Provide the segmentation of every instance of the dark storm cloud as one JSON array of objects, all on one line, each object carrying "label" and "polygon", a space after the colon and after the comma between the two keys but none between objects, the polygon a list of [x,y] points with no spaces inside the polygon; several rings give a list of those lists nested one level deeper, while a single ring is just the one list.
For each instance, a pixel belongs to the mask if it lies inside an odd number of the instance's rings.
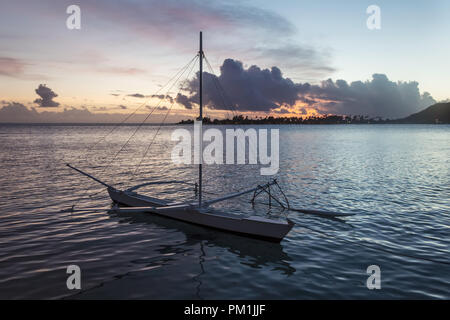
[{"label": "dark storm cloud", "polygon": [[[372,79],[366,82],[356,81],[349,84],[344,80],[327,80],[317,85],[312,85],[308,83],[295,83],[290,78],[285,78],[279,68],[263,69],[253,65],[246,70],[240,61],[226,59],[221,67],[219,77],[204,71],[204,104],[213,109],[224,110],[229,109],[230,105],[240,111],[263,111],[268,112],[283,106],[294,106],[298,101],[315,108],[322,113],[349,114],[356,114],[394,118],[403,117],[420,110],[436,102],[427,92],[421,94],[417,82],[396,82],[390,81],[385,74],[374,74]],[[195,78],[184,83],[182,89],[189,95],[179,94],[176,100],[188,109],[192,109],[192,105],[198,101],[198,73]]]},{"label": "dark storm cloud", "polygon": [[344,114],[356,114],[394,118],[403,117],[436,103],[428,92],[421,94],[419,90],[418,82],[414,81],[404,82],[391,82],[385,74],[374,74],[369,82],[356,81],[349,84],[343,80],[338,80],[334,82],[330,79],[324,81],[318,86],[312,86],[310,95],[317,99],[329,100],[324,102],[311,102],[312,107],[320,103],[325,111],[329,113]]},{"label": "dark storm cloud", "polygon": [[54,98],[58,96],[54,91],[49,88],[44,84],[40,84],[38,88],[34,91],[41,97],[39,100],[39,98],[34,101],[34,103],[38,104],[38,106],[43,107],[55,107],[60,106],[58,102],[53,101]]},{"label": "dark storm cloud", "polygon": [[[237,109],[243,111],[269,111],[282,105],[294,105],[299,98],[299,94],[309,91],[310,84],[300,84],[294,83],[290,78],[284,78],[279,68],[273,67],[270,69],[262,69],[254,65],[245,70],[241,61],[230,59],[226,59],[220,69],[221,73],[219,77],[204,71],[204,103],[213,109],[223,109],[231,104]],[[185,96],[181,95],[183,99],[177,97],[177,101],[187,107],[198,101],[198,73],[196,78],[186,82],[183,86],[184,90],[190,93],[189,98]]]}]

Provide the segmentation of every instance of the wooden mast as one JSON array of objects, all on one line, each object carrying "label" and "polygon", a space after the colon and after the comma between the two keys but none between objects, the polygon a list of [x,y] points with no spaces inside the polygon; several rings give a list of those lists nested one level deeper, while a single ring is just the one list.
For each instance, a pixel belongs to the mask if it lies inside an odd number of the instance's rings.
[{"label": "wooden mast", "polygon": [[[202,116],[203,112],[202,107],[202,78],[203,74],[202,70],[203,68],[202,63],[203,59],[202,40],[202,33],[200,30],[199,49],[199,118],[198,120],[202,122],[203,118]],[[201,129],[200,131],[200,148],[199,171],[199,207],[201,207],[202,203],[202,170],[203,148],[203,134]]]}]

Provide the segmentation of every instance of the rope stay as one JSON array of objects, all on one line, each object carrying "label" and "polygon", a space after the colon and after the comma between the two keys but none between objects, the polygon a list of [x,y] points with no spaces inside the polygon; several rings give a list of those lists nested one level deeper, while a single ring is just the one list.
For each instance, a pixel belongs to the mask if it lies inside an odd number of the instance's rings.
[{"label": "rope stay", "polygon": [[[135,114],[136,114],[139,109],[147,103],[148,99],[147,99],[131,113],[127,116],[119,123],[117,124],[109,131],[97,141],[76,159],[79,160],[84,156],[84,160],[89,164],[89,152],[96,147],[99,143],[107,138],[111,134],[120,126],[123,124]],[[169,92],[182,76],[191,65],[193,66],[198,57],[197,53],[188,63],[175,73],[175,75],[170,78],[168,82],[167,82],[154,93],[153,96],[157,95],[162,89],[167,87],[171,82],[173,82],[167,91],[165,97],[167,96]],[[142,126],[146,122],[150,116],[159,106],[162,100],[160,99],[159,103],[151,110],[144,120],[139,125],[133,134],[114,156],[112,160],[104,167],[100,174],[103,176],[106,171],[113,162],[118,155],[124,148],[128,144],[131,139]],[[85,188],[83,193],[78,199],[73,206],[74,208],[89,191]],[[70,166],[63,158],[65,165]],[[172,81],[176,78],[175,82]],[[108,184],[108,186],[112,186]]]},{"label": "rope stay", "polygon": [[[151,96],[157,95],[164,88],[168,87],[167,91],[164,97],[166,97],[172,89],[180,80],[183,75],[189,70],[186,77],[188,79],[197,61],[201,57],[197,54],[183,67],[165,84],[156,91],[157,92]],[[108,162],[104,167],[100,174],[100,177],[104,175],[114,162],[118,156],[125,148],[154,112],[159,106],[164,98],[160,98],[160,100],[156,106],[150,110],[144,119],[136,128],[126,141]],[[176,101],[176,96],[172,101],[170,106],[164,116],[163,120],[160,122],[156,131],[146,148],[140,160],[132,174],[131,181],[134,180],[142,164],[155,140],[159,133],[162,126],[165,122],[173,107]],[[209,69],[214,76],[212,81],[217,89],[225,110],[230,110],[235,115],[237,111],[232,103],[227,104],[227,100],[231,102],[219,81],[209,61],[205,55],[203,56]],[[95,148],[99,143],[105,139],[140,110],[147,103],[148,99],[140,105],[131,113],[124,118],[121,122],[117,124],[90,147],[87,150],[84,154],[80,155],[79,159],[85,156],[85,161],[89,163],[89,152]],[[271,183],[270,182],[268,187],[267,185],[258,186],[257,195],[262,192],[266,192]],[[273,199],[278,203],[278,199],[274,198],[269,191],[269,199]],[[102,181],[106,186],[113,188],[111,184],[107,184]],[[285,200],[288,204],[287,197],[283,194]],[[280,202],[279,202],[283,209],[286,207]],[[180,85],[178,93],[183,89]],[[274,181],[280,190],[281,190],[280,186]],[[67,165],[72,168],[68,163]]]},{"label": "rope stay", "polygon": [[[161,98],[160,100],[156,106],[150,111],[144,119],[136,128],[132,134],[127,140],[115,154],[109,162],[104,168],[101,173],[102,176],[105,172],[106,172],[117,157],[125,148],[131,140],[137,133],[148,119],[159,106],[162,100]],[[189,67],[195,61],[197,56],[193,56],[195,57],[189,62],[189,64],[184,67],[182,71],[178,76],[175,82],[172,83],[172,84],[167,91],[165,97],[168,93],[175,85],[183,75]]]},{"label": "rope stay", "polygon": [[237,109],[234,106],[223,87],[222,86],[209,61],[205,55],[204,57],[207,65],[211,72],[214,76],[213,78],[213,82],[216,87],[217,91],[218,91],[223,103],[223,107],[228,111],[227,106],[227,102],[224,100],[228,100],[229,105],[229,109],[235,117],[238,113]]},{"label": "rope stay", "polygon": [[[143,161],[146,157],[150,148],[152,145],[162,126],[165,122],[171,110],[175,103],[175,99],[174,99],[168,110],[165,115],[163,121],[159,124],[158,128],[151,141],[148,145],[137,167],[133,173],[131,179],[132,181],[139,170],[139,169],[142,164]],[[189,77],[197,61],[197,59],[195,59],[192,64],[191,68],[188,73],[186,78],[190,78]],[[180,87],[178,91],[177,95],[179,94],[182,88]],[[196,57],[199,58],[198,54]]]},{"label": "rope stay", "polygon": [[[254,207],[256,198],[261,194],[265,192],[268,196],[269,203],[268,205],[270,209],[272,206],[272,200],[273,200],[278,203],[281,208],[282,208],[282,212],[285,216],[287,219],[287,213],[284,211],[288,211],[291,209],[290,206],[289,202],[286,196],[281,187],[276,179],[274,179],[269,183],[267,183],[263,185],[258,185],[258,187],[254,192],[252,198],[249,202],[253,205],[251,206]],[[277,190],[280,192],[284,199],[285,203],[276,196],[272,191],[271,187],[272,185],[277,186]],[[267,213],[270,214],[270,211]]]},{"label": "rope stay", "polygon": [[[162,100],[160,100],[160,101],[148,114],[145,118],[137,127],[134,131],[133,133],[117,152],[106,167],[105,168],[102,173],[103,174],[108,167],[114,162],[117,156],[121,153],[131,140],[141,128],[148,119],[159,106]],[[193,61],[196,61],[197,54],[190,62],[180,75],[178,77],[176,81],[171,85],[167,91],[167,93],[171,90],[187,70],[191,63],[193,67],[194,65]],[[192,66],[191,69],[192,71]]]},{"label": "rope stay", "polygon": [[[146,105],[149,99],[147,99],[142,103],[129,114],[121,121],[117,124],[109,131],[105,135],[101,137],[91,146],[83,153],[76,159],[79,160],[85,155],[84,161],[89,162],[88,160],[89,152],[93,150],[100,142],[104,140],[118,128],[134,115],[145,105]],[[189,66],[197,57],[199,55],[195,55],[187,64],[180,69],[162,86],[151,96],[157,95],[161,90],[169,85],[180,73],[185,71]]]}]

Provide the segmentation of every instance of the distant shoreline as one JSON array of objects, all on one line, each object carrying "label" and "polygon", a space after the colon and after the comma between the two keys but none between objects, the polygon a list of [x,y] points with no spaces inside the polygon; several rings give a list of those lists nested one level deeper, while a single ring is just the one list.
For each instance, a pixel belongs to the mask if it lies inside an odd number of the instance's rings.
[{"label": "distant shoreline", "polygon": [[[287,124],[300,125],[312,125],[345,124],[450,124],[450,103],[437,103],[417,113],[411,115],[405,118],[395,119],[384,119],[380,117],[370,118],[364,115],[334,115],[310,116],[306,118],[300,117],[275,117],[271,116],[263,118],[249,118],[242,115],[237,115],[230,119],[216,119],[212,120],[208,117],[203,118],[203,124],[225,125],[229,124],[233,125],[240,124],[259,125],[257,124],[270,125],[283,125]],[[178,124],[192,124],[194,120],[183,120]]]},{"label": "distant shoreline", "polygon": [[[383,119],[379,117],[371,118],[367,116],[359,115],[347,116],[349,115],[335,115],[311,116],[306,118],[296,117],[279,117],[251,118],[241,115],[237,115],[230,119],[215,119],[213,120],[208,117],[203,117],[203,124],[208,125],[347,125],[351,124],[355,125],[392,124],[450,124],[450,103],[437,103],[419,112],[402,119]],[[7,126],[15,125],[30,126],[164,126],[187,125],[192,124],[194,120],[191,119],[178,122],[170,123],[133,123],[111,122],[5,122],[0,122],[0,125]]]},{"label": "distant shoreline", "polygon": [[[405,118],[392,120],[388,119],[374,118],[370,118],[367,116],[357,115],[353,116],[337,115],[315,116],[306,118],[294,117],[280,117],[250,118],[239,115],[235,116],[231,119],[216,119],[212,120],[208,117],[203,117],[203,124],[208,125],[374,125],[379,124],[383,125],[414,124],[418,125],[423,124],[427,125],[434,124],[443,125],[450,124],[450,103],[437,103],[417,113],[411,115]],[[0,125],[47,126],[169,126],[188,125],[193,124],[194,120],[190,119],[188,120],[183,120],[177,123],[81,123],[77,123],[69,122],[65,123],[45,122],[40,123],[12,122],[0,122]]]}]

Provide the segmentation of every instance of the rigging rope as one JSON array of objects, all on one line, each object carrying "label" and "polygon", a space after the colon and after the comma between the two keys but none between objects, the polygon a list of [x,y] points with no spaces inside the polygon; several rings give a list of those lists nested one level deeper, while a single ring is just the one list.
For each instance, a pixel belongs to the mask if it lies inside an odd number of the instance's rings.
[{"label": "rigging rope", "polygon": [[[137,127],[134,131],[133,133],[117,152],[108,164],[104,169],[102,173],[103,175],[108,168],[115,160],[118,155],[123,151],[125,147],[131,140],[136,134],[154,111],[159,107],[161,100],[160,101],[149,113],[145,118]],[[167,91],[167,93],[171,90],[183,75],[186,71],[188,68],[186,68],[178,77],[176,81],[171,85]],[[197,55],[196,55],[193,60],[191,60],[188,66],[189,67],[190,64],[194,65],[192,61],[196,61],[196,59]],[[191,69],[192,71],[192,66]]]},{"label": "rigging rope", "polygon": [[[143,103],[138,106],[134,111],[124,118],[121,122],[117,124],[108,132],[103,136],[95,143],[90,147],[89,147],[85,153],[80,155],[77,159],[78,160],[83,157],[84,154],[86,156],[84,160],[85,161],[89,163],[88,158],[89,152],[95,148],[99,143],[105,139],[120,126],[124,123],[134,115],[135,115],[137,111],[145,105],[146,105],[149,99],[146,99]],[[157,95],[160,91],[173,81],[180,73],[185,71],[189,66],[192,62],[192,61],[196,59],[198,55],[195,55],[189,62],[175,73],[173,77],[172,77],[161,87],[151,96],[153,96]]]},{"label": "rigging rope", "polygon": [[[169,93],[170,89],[178,82],[181,77],[193,62],[195,59],[195,62],[199,54],[197,54],[183,67],[165,84],[161,88],[156,91],[155,95],[158,93],[177,77],[176,81],[170,87],[167,91],[165,97]],[[133,115],[144,105],[145,105],[148,99],[137,108],[134,111],[118,124],[111,129],[107,134],[102,137],[92,146],[86,151],[84,155],[86,155],[85,160],[89,165],[88,157],[88,153],[103,140],[113,132],[117,128],[130,118]],[[131,139],[131,136],[126,143],[121,149],[117,152],[112,161],[110,161],[106,167],[100,172],[102,176],[108,168],[110,164],[114,161],[118,154],[122,151],[124,147]],[[135,131],[133,134],[133,137],[137,131],[159,105],[161,103],[161,99],[158,104],[147,116],[144,120]],[[88,192],[85,188],[83,193],[75,202],[71,208],[75,207]],[[77,158],[79,160],[84,154]],[[63,157],[61,160],[65,162]]]},{"label": "rigging rope", "polygon": [[[151,141],[147,147],[137,167],[132,175],[131,181],[132,181],[139,170],[139,169],[143,161],[147,155],[150,148],[153,144],[154,141],[166,119],[172,108],[175,103],[175,99],[174,99],[170,107],[166,113],[164,118],[162,122],[159,124],[158,128]],[[188,73],[186,79],[188,79],[197,61],[197,59],[195,59],[194,63],[193,63],[191,68]],[[177,94],[177,96],[180,92],[182,88],[180,87]]]},{"label": "rigging rope", "polygon": [[230,107],[229,111],[230,110],[233,114],[235,117],[238,113],[237,109],[234,106],[220,83],[220,82],[206,56],[205,55],[205,60],[208,67],[213,75],[214,75],[213,80],[214,84],[220,95],[223,103],[224,108],[227,108],[227,104],[225,100],[228,100]]}]

